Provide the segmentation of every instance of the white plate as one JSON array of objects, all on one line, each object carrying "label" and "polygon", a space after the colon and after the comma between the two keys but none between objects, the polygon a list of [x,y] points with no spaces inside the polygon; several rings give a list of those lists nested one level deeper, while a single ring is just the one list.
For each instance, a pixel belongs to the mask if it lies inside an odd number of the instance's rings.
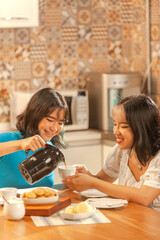
[{"label": "white plate", "polygon": [[99,199],[93,198],[88,199],[85,201],[93,207],[100,208],[108,209],[111,208],[118,208],[123,206],[129,202],[127,200],[119,199],[118,199],[107,197],[108,198],[103,198]]},{"label": "white plate", "polygon": [[[95,205],[97,204],[93,205],[98,207],[97,208],[101,209],[99,208],[104,209],[108,209],[117,208],[121,207],[125,205],[124,203],[119,203],[121,204],[103,204],[99,205],[100,204]],[[92,204],[91,203],[91,205],[92,205]]]},{"label": "white plate", "polygon": [[[22,198],[21,196],[23,193],[24,192],[28,192],[33,190],[37,188],[29,188],[25,189],[19,189],[18,188],[17,193],[21,195],[20,196],[23,200],[25,204],[31,205],[35,205],[50,204],[58,201],[59,196],[58,195],[58,191],[55,189],[50,188],[48,189],[51,189],[55,191],[56,191],[56,196],[44,198],[40,198],[32,199]],[[47,188],[49,187],[40,187],[43,188]]]},{"label": "white plate", "polygon": [[105,197],[108,195],[96,189],[89,189],[81,192],[78,192],[79,194],[83,196],[88,198],[89,196],[89,198],[92,197]]},{"label": "white plate", "polygon": [[91,216],[95,213],[96,209],[97,208],[92,208],[94,209],[90,212],[84,213],[65,213],[64,210],[60,211],[60,216],[65,219],[72,220],[79,220],[87,218]]}]

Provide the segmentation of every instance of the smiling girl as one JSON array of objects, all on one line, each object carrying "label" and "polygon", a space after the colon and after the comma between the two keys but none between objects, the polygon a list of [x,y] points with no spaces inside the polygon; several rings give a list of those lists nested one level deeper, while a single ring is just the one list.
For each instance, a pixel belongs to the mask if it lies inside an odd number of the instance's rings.
[{"label": "smiling girl", "polygon": [[[64,146],[63,135],[64,134],[63,129],[64,124],[68,121],[69,115],[69,111],[64,97],[57,91],[50,88],[44,88],[35,93],[30,100],[24,112],[17,117],[17,122],[16,126],[19,131],[13,132],[1,133],[0,136],[0,187],[10,187],[25,188],[30,186],[23,178],[20,173],[18,168],[18,164],[23,161],[24,161],[27,156],[29,156],[39,149],[45,147],[46,143],[57,146]],[[54,183],[54,171],[37,183],[33,184],[32,187],[39,186],[45,186],[52,187]],[[26,157],[25,151],[30,151]]]},{"label": "smiling girl", "polygon": [[[85,191],[83,190],[94,188],[107,194],[112,197],[123,199],[160,210],[160,112],[158,107],[148,96],[142,95],[137,95],[135,96],[130,96],[123,99],[113,108],[112,114],[114,122],[113,132],[116,137],[116,144],[111,151],[108,156],[102,170],[95,176],[83,168],[77,168],[77,174],[65,179],[64,183],[72,189],[79,191]],[[118,184],[112,184],[117,178],[118,180]]]}]

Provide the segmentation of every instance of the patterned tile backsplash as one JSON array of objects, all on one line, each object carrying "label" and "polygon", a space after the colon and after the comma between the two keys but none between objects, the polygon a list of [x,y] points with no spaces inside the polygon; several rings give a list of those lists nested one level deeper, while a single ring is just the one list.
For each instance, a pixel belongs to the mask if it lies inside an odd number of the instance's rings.
[{"label": "patterned tile backsplash", "polygon": [[[146,73],[146,58],[147,54],[146,45],[146,0],[47,0],[39,0],[39,26],[32,28],[10,28],[6,29],[0,28],[0,122],[9,122],[9,103],[10,95],[14,89],[24,91],[33,90],[37,90],[43,87],[49,86],[56,89],[71,89],[86,88],[86,73],[91,71],[112,73],[119,72],[140,72],[144,77]],[[160,75],[160,27],[159,23],[160,17],[160,1],[150,0],[150,19],[151,33],[150,37],[151,43],[151,55],[152,91],[153,94],[158,94],[157,82]]]}]

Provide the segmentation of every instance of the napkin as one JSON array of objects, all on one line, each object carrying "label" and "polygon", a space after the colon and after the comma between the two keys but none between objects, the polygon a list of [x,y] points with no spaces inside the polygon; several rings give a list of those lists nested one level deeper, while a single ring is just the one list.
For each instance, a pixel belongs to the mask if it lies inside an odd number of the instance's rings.
[{"label": "napkin", "polygon": [[99,208],[115,208],[123,206],[126,204],[128,204],[128,201],[123,199],[117,199],[109,197],[104,197],[106,198],[89,198],[85,201],[94,207]]},{"label": "napkin", "polygon": [[97,209],[93,215],[88,218],[79,220],[69,220],[63,219],[60,215],[60,211],[48,217],[36,216],[31,216],[31,218],[36,226],[38,227],[45,226],[50,226],[55,225],[53,226],[62,225],[72,225],[87,224],[91,224],[106,223],[110,223],[110,220],[105,216]]}]

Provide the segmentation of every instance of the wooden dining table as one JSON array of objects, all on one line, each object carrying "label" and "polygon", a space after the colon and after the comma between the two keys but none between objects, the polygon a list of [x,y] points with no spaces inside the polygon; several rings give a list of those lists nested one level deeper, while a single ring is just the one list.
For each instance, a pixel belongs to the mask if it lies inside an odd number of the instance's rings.
[{"label": "wooden dining table", "polygon": [[[117,208],[113,209],[99,209],[110,221],[110,223],[87,224],[50,226],[37,227],[32,220],[30,216],[25,216],[23,219],[16,221],[7,220],[3,215],[3,205],[0,209],[0,240],[64,240],[99,240],[103,239],[112,240],[156,240],[160,239],[160,212],[156,211],[156,210],[133,203],[129,203],[122,207]],[[63,197],[70,197],[73,204],[74,203],[78,203],[87,199],[83,196],[68,189],[60,189],[59,194]]]}]

